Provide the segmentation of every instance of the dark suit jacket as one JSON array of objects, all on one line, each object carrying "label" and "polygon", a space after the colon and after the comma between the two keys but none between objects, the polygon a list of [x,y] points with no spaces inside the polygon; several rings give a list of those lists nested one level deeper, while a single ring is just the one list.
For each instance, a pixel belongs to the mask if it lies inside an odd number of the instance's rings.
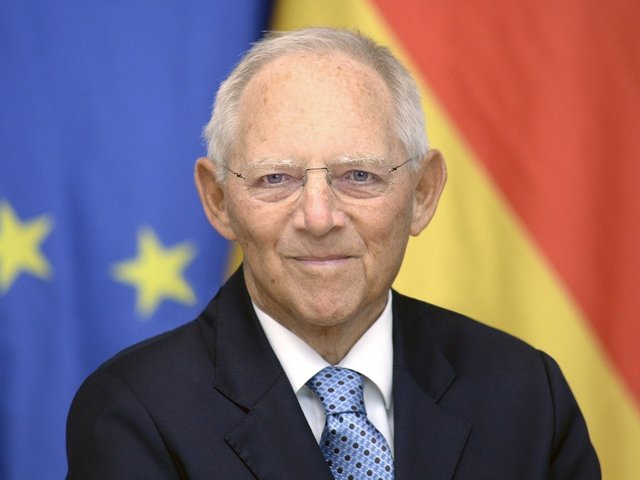
[{"label": "dark suit jacket", "polygon": [[[127,349],[100,367],[81,387],[71,407],[66,431],[70,479],[281,479],[333,479],[289,383],[256,318],[240,270],[226,284],[198,319],[177,329]],[[395,469],[397,479],[510,479],[600,479],[599,465],[579,409],[556,363],[548,356],[507,335],[455,313],[393,293]]]}]

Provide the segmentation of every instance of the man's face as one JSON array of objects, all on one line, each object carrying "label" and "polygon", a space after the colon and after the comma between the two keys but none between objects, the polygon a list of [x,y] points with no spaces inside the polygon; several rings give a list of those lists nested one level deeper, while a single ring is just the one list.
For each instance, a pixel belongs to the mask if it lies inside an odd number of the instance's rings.
[{"label": "man's face", "polygon": [[[423,218],[416,218],[415,201],[416,174],[406,165],[393,173],[394,181],[383,195],[352,203],[338,199],[327,182],[324,170],[309,173],[307,182],[300,194],[284,202],[274,203],[254,198],[241,179],[228,175],[213,224],[225,237],[238,240],[244,254],[244,273],[248,290],[258,306],[296,333],[352,323],[368,326],[381,312],[386,302],[388,291],[400,267],[409,234],[417,234],[426,224]],[[394,137],[392,101],[383,80],[373,70],[345,56],[288,55],[269,63],[249,82],[241,98],[240,117],[241,123],[236,150],[226,164],[236,172],[246,171],[247,166],[266,158],[289,159],[308,168],[323,167],[338,158],[355,155],[383,158],[395,166],[406,160],[404,150]]]}]

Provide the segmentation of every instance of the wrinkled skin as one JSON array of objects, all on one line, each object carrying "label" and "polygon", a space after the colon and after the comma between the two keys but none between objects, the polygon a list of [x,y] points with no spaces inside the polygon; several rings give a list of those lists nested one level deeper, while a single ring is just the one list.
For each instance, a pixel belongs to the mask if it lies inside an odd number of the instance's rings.
[{"label": "wrinkled skin", "polygon": [[[394,182],[385,195],[352,204],[337,199],[321,173],[311,173],[301,195],[283,204],[268,203],[251,198],[242,182],[234,177],[219,185],[215,180],[215,166],[207,159],[199,159],[196,165],[196,183],[209,220],[222,236],[240,243],[244,256],[244,274],[249,293],[258,306],[309,344],[331,363],[338,363],[384,309],[388,291],[399,270],[409,236],[419,234],[430,221],[446,179],[444,163],[439,152],[432,150],[419,163],[418,172],[404,167],[395,172]],[[233,157],[224,161],[238,172],[247,164],[266,157],[280,157],[293,159],[311,168],[321,166],[344,154],[364,154],[384,157],[394,164],[402,163],[407,155],[393,133],[393,108],[390,95],[381,77],[369,67],[341,54],[296,54],[281,57],[264,66],[248,84],[242,94],[240,109],[241,127]]]}]

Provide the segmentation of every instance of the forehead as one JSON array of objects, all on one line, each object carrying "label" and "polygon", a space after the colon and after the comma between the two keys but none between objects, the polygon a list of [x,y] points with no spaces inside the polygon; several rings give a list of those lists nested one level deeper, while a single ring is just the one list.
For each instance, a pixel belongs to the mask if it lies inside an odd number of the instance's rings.
[{"label": "forehead", "polygon": [[246,86],[240,101],[240,143],[243,156],[293,156],[313,157],[317,155],[336,156],[354,152],[370,152],[384,156],[389,155],[395,143],[392,133],[393,109],[390,93],[382,77],[371,68],[345,55],[337,53],[313,54],[286,54],[265,65]]}]

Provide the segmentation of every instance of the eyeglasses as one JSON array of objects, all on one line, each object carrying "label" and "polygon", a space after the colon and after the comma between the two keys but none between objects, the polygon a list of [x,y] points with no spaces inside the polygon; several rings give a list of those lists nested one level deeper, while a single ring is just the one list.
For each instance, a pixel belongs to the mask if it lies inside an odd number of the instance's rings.
[{"label": "eyeglasses", "polygon": [[246,166],[242,173],[234,171],[226,165],[222,166],[238,178],[243,180],[249,195],[254,198],[266,202],[282,202],[297,199],[306,185],[310,173],[325,171],[325,180],[337,197],[346,200],[364,200],[382,196],[388,191],[394,180],[394,172],[412,160],[412,158],[394,166],[383,159],[340,160],[324,167],[307,168],[290,161],[261,161]]}]

